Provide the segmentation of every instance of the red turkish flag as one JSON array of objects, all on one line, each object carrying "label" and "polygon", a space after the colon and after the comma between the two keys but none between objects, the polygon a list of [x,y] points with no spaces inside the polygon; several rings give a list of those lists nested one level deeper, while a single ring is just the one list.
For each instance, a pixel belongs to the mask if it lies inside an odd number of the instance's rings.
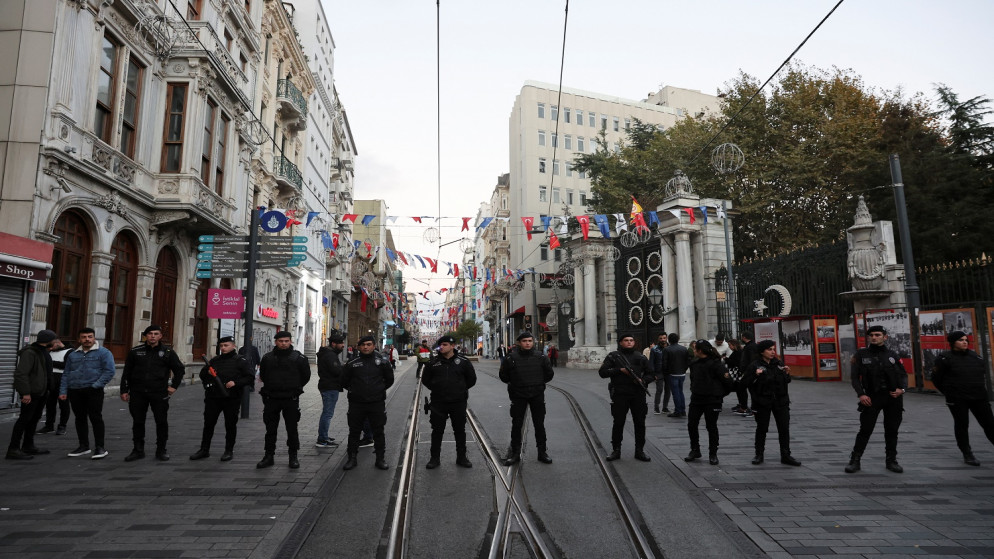
[{"label": "red turkish flag", "polygon": [[525,226],[526,230],[527,239],[532,241],[532,230],[534,221],[534,217],[522,217],[521,219]]},{"label": "red turkish flag", "polygon": [[689,222],[692,226],[695,222],[695,218],[693,208],[684,208],[684,210],[689,216]]},{"label": "red turkish flag", "polygon": [[648,227],[645,221],[643,213],[640,212],[633,215],[632,221],[636,231],[643,228],[648,228]]},{"label": "red turkish flag", "polygon": [[421,217],[415,216],[411,218],[418,223],[422,223]]},{"label": "red turkish flag", "polygon": [[425,259],[429,264],[431,268],[431,272],[433,273],[437,273],[437,261],[431,259],[427,257],[424,257]]},{"label": "red turkish flag", "polygon": [[473,218],[469,217],[464,217],[462,218],[461,218],[463,222],[461,231],[468,231],[469,229],[469,221]]},{"label": "red turkish flag", "polygon": [[355,221],[358,216],[358,214],[344,214],[343,217],[343,221],[348,221],[354,223],[355,223]]},{"label": "red turkish flag", "polygon": [[590,218],[586,215],[575,216],[580,225],[584,240],[588,240]]},{"label": "red turkish flag", "polygon": [[459,275],[459,269],[458,264],[453,263],[453,271],[454,269],[453,275],[454,277],[458,277]]},{"label": "red turkish flag", "polygon": [[555,249],[559,247],[560,243],[558,238],[550,228],[550,234],[549,249]]},{"label": "red turkish flag", "polygon": [[333,233],[332,236],[333,243],[333,247],[337,250],[339,244],[339,240],[340,238],[338,233]]}]

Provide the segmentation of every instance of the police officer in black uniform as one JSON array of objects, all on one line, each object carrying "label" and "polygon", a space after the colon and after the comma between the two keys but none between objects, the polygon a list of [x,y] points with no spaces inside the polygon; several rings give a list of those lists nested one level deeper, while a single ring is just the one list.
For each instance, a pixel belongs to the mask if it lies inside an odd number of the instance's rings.
[{"label": "police officer in black uniform", "polygon": [[298,351],[293,348],[291,334],[285,331],[279,331],[274,338],[276,347],[262,357],[260,364],[260,377],[263,383],[260,393],[263,401],[263,420],[266,428],[265,441],[265,456],[255,467],[264,468],[273,466],[276,447],[277,432],[281,414],[285,424],[289,459],[288,464],[291,469],[299,468],[298,453],[300,444],[297,426],[301,415],[299,407],[299,397],[310,378],[311,372],[308,360]]},{"label": "police officer in black uniform", "polygon": [[775,419],[778,432],[781,460],[782,465],[800,466],[801,462],[793,458],[790,449],[789,422],[790,421],[788,384],[792,381],[788,367],[776,357],[776,344],[771,340],[765,340],[755,344],[758,352],[758,358],[742,366],[744,373],[740,385],[750,390],[752,395],[754,415],[756,421],[755,444],[755,456],[751,464],[758,465],[764,462],[765,444],[771,416]]},{"label": "police officer in black uniform", "polygon": [[612,461],[620,459],[625,422],[630,411],[632,416],[635,435],[635,452],[634,457],[638,460],[647,462],[651,459],[644,453],[645,437],[645,421],[648,411],[648,405],[646,399],[648,395],[647,386],[655,380],[655,375],[649,362],[642,353],[635,351],[635,338],[630,335],[622,335],[618,343],[618,349],[608,354],[599,370],[599,375],[603,378],[610,378],[609,391],[611,399],[611,412],[613,417],[612,438],[612,451],[605,460]]},{"label": "police officer in black uniform", "polygon": [[132,348],[127,355],[120,383],[120,396],[123,401],[128,402],[129,411],[133,419],[133,450],[124,460],[128,462],[144,458],[145,425],[148,409],[151,408],[156,426],[156,458],[162,461],[169,460],[166,445],[168,437],[168,419],[169,399],[179,386],[185,373],[185,367],[171,347],[162,343],[162,328],[157,325],[150,325],[143,332],[145,339],[143,343]]},{"label": "police officer in black uniform", "polygon": [[347,414],[349,432],[346,463],[343,469],[350,470],[356,467],[360,436],[364,423],[368,420],[373,432],[375,467],[384,471],[389,468],[384,458],[385,448],[384,428],[386,421],[385,402],[387,389],[394,383],[394,374],[388,358],[375,351],[375,342],[373,336],[362,336],[358,343],[358,354],[346,363],[342,375],[342,385],[348,392],[349,407]]},{"label": "police officer in black uniform", "polygon": [[209,457],[210,445],[219,416],[223,413],[225,429],[225,448],[220,461],[232,461],[243,391],[254,383],[254,369],[245,357],[238,355],[234,338],[228,335],[219,339],[220,354],[211,359],[209,367],[205,365],[200,372],[200,378],[205,391],[204,410],[204,425],[200,449],[190,456],[190,460],[199,460]]},{"label": "police officer in black uniform", "polygon": [[534,349],[535,340],[532,334],[526,331],[517,336],[517,347],[510,352],[502,364],[499,373],[500,380],[508,385],[508,393],[511,400],[510,413],[512,420],[510,449],[504,464],[509,466],[520,462],[522,438],[522,428],[526,411],[530,408],[535,434],[538,461],[548,464],[553,462],[547,452],[547,440],[544,422],[546,411],[544,395],[546,384],[552,380],[554,371],[549,359]]},{"label": "police officer in black uniform", "polygon": [[980,463],[973,454],[969,440],[969,415],[971,411],[990,442],[994,443],[994,416],[988,398],[985,380],[986,374],[986,366],[982,357],[969,348],[969,340],[965,332],[956,330],[946,336],[952,350],[940,355],[936,360],[932,374],[932,382],[945,396],[947,405],[954,419],[954,433],[957,444],[962,453],[966,464],[980,467]]},{"label": "police officer in black uniform", "polygon": [[441,445],[447,419],[451,419],[452,428],[456,443],[457,457],[456,464],[469,469],[473,464],[467,459],[466,435],[465,431],[468,395],[468,390],[474,386],[477,380],[474,368],[469,360],[455,352],[455,338],[451,336],[442,336],[438,341],[439,352],[426,366],[422,375],[422,384],[431,391],[430,418],[432,429],[430,453],[430,459],[426,465],[427,470],[437,468],[440,464]]},{"label": "police officer in black uniform", "polygon": [[883,411],[884,417],[886,469],[899,474],[904,470],[896,461],[898,431],[903,415],[903,395],[907,386],[907,373],[897,353],[885,347],[886,333],[882,326],[877,325],[867,328],[868,347],[859,349],[853,358],[851,378],[852,385],[859,397],[860,427],[849,462],[845,469],[848,474],[860,471],[862,454],[874,429],[879,413]]}]

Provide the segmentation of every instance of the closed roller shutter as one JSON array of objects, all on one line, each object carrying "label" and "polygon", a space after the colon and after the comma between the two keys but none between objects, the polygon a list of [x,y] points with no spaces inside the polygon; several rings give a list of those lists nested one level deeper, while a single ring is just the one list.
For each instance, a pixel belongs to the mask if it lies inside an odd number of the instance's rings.
[{"label": "closed roller shutter", "polygon": [[14,404],[13,375],[17,357],[17,353],[21,346],[20,338],[24,300],[25,281],[0,276],[0,409],[12,408]]}]

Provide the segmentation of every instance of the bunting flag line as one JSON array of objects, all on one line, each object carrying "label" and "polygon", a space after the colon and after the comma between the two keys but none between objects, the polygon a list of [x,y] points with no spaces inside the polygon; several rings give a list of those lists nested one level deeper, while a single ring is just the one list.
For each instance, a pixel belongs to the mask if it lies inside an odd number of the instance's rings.
[{"label": "bunting flag line", "polygon": [[597,225],[600,232],[604,238],[611,238],[610,233],[608,220],[606,215],[602,214],[594,215],[594,220]]},{"label": "bunting flag line", "polygon": [[362,225],[367,226],[377,217],[374,215],[364,215],[364,216],[361,221]]},{"label": "bunting flag line", "polygon": [[480,224],[477,228],[477,231],[480,231],[488,226],[494,218],[492,217],[487,217],[482,220]]},{"label": "bunting flag line", "polygon": [[321,212],[308,212],[307,216],[306,221],[305,227],[309,227],[311,223],[314,219],[315,218],[320,215]]},{"label": "bunting flag line", "polygon": [[679,222],[681,218],[681,211],[677,209],[671,209],[669,210],[668,210],[678,221]]},{"label": "bunting flag line", "polygon": [[522,217],[521,219],[526,229],[527,240],[532,240],[532,230],[534,221],[534,217]]},{"label": "bunting flag line", "polygon": [[356,219],[358,216],[358,214],[344,214],[343,217],[343,221],[347,221],[352,223],[354,224]]},{"label": "bunting flag line", "polygon": [[462,226],[461,231],[468,231],[469,229],[469,221],[473,218],[469,217],[463,217],[462,220]]},{"label": "bunting flag line", "polygon": [[708,224],[708,214],[707,207],[705,206],[700,206],[699,208],[702,214],[703,218],[704,224]]},{"label": "bunting flag line", "polygon": [[684,208],[684,210],[689,216],[689,224],[692,225],[695,223],[695,218],[693,210],[693,208]]},{"label": "bunting flag line", "polygon": [[726,217],[726,213],[723,207],[719,205],[715,205],[716,212],[716,216],[718,219],[722,219]]},{"label": "bunting flag line", "polygon": [[631,215],[630,217],[634,219],[636,214],[642,214],[643,210],[642,206],[638,203],[634,195],[630,195],[632,199],[632,204]]},{"label": "bunting flag line", "polygon": [[616,222],[616,233],[620,234],[623,231],[628,231],[627,223],[622,213],[618,213],[614,215]]},{"label": "bunting flag line", "polygon": [[579,223],[581,228],[582,234],[584,240],[588,240],[589,228],[589,216],[583,215],[577,216],[577,220]]},{"label": "bunting flag line", "polygon": [[553,231],[550,230],[550,234],[549,249],[555,249],[560,247],[560,243],[558,238]]}]

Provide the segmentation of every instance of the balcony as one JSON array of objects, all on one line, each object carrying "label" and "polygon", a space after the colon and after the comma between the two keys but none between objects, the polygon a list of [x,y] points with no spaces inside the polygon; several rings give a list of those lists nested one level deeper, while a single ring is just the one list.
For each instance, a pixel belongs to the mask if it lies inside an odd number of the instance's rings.
[{"label": "balcony", "polygon": [[285,157],[281,155],[274,157],[273,172],[281,189],[285,188],[290,190],[294,193],[298,193],[302,192],[302,175],[298,167]]},{"label": "balcony", "polygon": [[281,115],[284,120],[290,127],[302,130],[306,128],[307,114],[307,102],[300,90],[288,79],[279,79],[277,83],[277,90],[276,99],[280,106]]},{"label": "balcony", "polygon": [[494,217],[503,218],[510,217],[510,210],[504,209],[498,209],[496,212],[496,216]]}]

